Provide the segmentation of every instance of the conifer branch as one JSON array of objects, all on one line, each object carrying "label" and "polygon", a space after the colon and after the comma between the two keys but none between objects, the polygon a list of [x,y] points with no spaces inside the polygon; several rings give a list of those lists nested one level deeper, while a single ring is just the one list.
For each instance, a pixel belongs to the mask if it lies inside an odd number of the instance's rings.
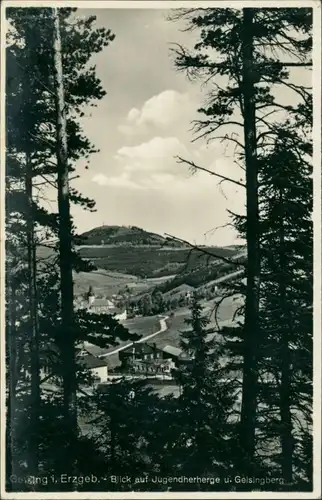
[{"label": "conifer branch", "polygon": [[183,163],[189,165],[194,174],[194,171],[198,170],[206,172],[223,180],[224,181],[228,181],[237,185],[245,188],[246,187],[244,183],[240,182],[212,171],[204,167],[199,166],[197,165],[192,161],[186,160],[179,156],[174,157],[177,159],[177,163],[181,164]]},{"label": "conifer branch", "polygon": [[165,236],[170,240],[175,241],[182,243],[183,243],[189,247],[193,250],[204,254],[209,256],[209,257],[221,260],[226,263],[231,264],[237,267],[241,266],[245,267],[245,264],[241,262],[232,260],[220,255],[211,252],[205,248],[204,247],[200,247],[197,245],[192,244],[186,240],[171,235],[165,232]]}]

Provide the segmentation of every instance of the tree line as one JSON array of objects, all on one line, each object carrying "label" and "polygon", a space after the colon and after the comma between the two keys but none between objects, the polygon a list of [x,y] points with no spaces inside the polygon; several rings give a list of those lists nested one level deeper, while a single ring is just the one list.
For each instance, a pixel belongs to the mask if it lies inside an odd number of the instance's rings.
[{"label": "tree line", "polygon": [[[312,173],[312,90],[294,81],[294,69],[311,67],[312,11],[306,8],[278,9],[198,9],[174,10],[170,22],[181,20],[199,36],[192,51],[178,45],[174,50],[175,66],[206,86],[210,92],[195,123],[196,140],[223,141],[234,145],[234,157],[240,165],[242,180],[237,183],[245,190],[246,214],[231,213],[232,223],[247,243],[246,283],[232,282],[223,290],[222,297],[244,295],[243,323],[232,320],[232,327],[208,328],[198,297],[194,296],[186,330],[180,334],[184,358],[173,373],[180,390],[179,396],[160,397],[142,382],[120,381],[90,395],[91,373],[77,360],[77,348],[86,340],[102,347],[117,345],[118,340],[138,340],[112,317],[80,311],[74,315],[72,272],[92,270],[89,263],[81,259],[74,248],[79,241],[70,211],[71,203],[93,212],[96,204],[72,186],[78,175],[74,163],[81,158],[87,159],[97,151],[83,133],[79,118],[106,94],[90,62],[91,56],[114,42],[114,34],[108,29],[95,27],[95,16],[80,18],[72,8],[9,8],[6,13],[10,24],[6,52],[6,353],[7,373],[6,478],[8,491],[63,491],[174,490],[183,491],[181,483],[165,484],[162,477],[201,476],[209,481],[184,484],[184,490],[241,490],[312,491],[312,292],[313,288]],[[227,182],[238,182],[192,162],[187,158],[178,158],[178,162]],[[76,485],[60,480],[63,474],[96,477],[98,481]],[[146,483],[114,484],[110,476],[125,475],[146,477]],[[49,257],[39,258],[37,247],[53,248]],[[277,89],[286,89],[293,97],[287,105]],[[47,201],[55,196],[56,208],[49,211]],[[155,293],[154,302],[161,308],[162,294]],[[254,485],[235,478],[258,478]],[[51,368],[45,377],[42,370],[44,362]],[[195,251],[207,253],[205,247]]]}]

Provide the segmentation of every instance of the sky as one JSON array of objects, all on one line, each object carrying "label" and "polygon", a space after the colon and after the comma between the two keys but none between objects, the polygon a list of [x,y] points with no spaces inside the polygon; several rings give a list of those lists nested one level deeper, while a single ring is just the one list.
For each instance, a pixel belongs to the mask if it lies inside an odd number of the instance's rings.
[{"label": "sky", "polygon": [[173,43],[182,43],[186,46],[191,46],[195,35],[182,31],[184,25],[167,20],[168,11],[164,10],[148,9],[106,9],[92,10],[79,9],[80,16],[97,15],[97,26],[111,29],[116,39],[100,53],[92,58],[91,63],[96,65],[97,73],[107,94],[94,108],[90,108],[82,123],[85,134],[101,152],[91,156],[89,169],[85,170],[82,161],[76,166],[81,178],[74,185],[85,195],[96,200],[97,213],[90,213],[74,207],[73,213],[79,233],[100,225],[132,225],[161,234],[169,234],[193,242],[204,244],[229,245],[237,242],[235,232],[230,226],[224,227],[229,221],[227,208],[239,213],[244,213],[245,196],[244,189],[227,182],[218,187],[218,179],[202,171],[192,175],[187,165],[177,163],[175,156],[180,155],[204,167],[237,179],[241,173],[224,145],[216,143],[208,146],[204,140],[192,142],[195,136],[191,130],[191,123],[198,115],[197,110],[203,102],[204,95],[200,83],[192,83],[186,76],[175,69],[173,57],[170,50]]},{"label": "sky", "polygon": [[[109,28],[115,35],[115,40],[89,62],[96,65],[96,72],[107,94],[103,99],[97,102],[97,107],[85,109],[86,115],[82,120],[83,132],[101,152],[91,156],[89,169],[85,170],[85,162],[79,161],[76,169],[81,178],[74,183],[81,193],[95,200],[97,212],[93,213],[85,212],[80,208],[73,207],[72,211],[79,233],[101,225],[132,225],[161,234],[168,234],[194,243],[224,246],[242,242],[232,226],[227,209],[237,214],[245,214],[245,189],[233,183],[225,182],[221,184],[219,179],[199,170],[194,176],[187,165],[178,163],[175,157],[180,156],[204,168],[239,181],[244,179],[244,173],[237,164],[232,142],[229,147],[217,139],[209,144],[203,139],[197,140],[191,128],[206,97],[205,89],[200,82],[191,82],[185,74],[176,70],[171,49],[176,42],[191,48],[198,34],[184,31],[185,23],[169,21],[169,11],[158,9],[79,9],[76,15],[85,16],[97,15],[97,27]],[[278,102],[293,104],[297,94],[280,85],[274,91]],[[302,68],[291,68],[292,83],[311,84],[311,74]],[[226,126],[225,133],[240,133],[241,128],[233,129]]]}]

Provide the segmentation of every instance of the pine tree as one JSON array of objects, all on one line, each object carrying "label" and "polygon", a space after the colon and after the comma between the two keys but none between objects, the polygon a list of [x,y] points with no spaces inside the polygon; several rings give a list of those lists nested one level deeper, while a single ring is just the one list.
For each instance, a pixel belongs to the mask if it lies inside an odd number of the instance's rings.
[{"label": "pine tree", "polygon": [[[107,479],[97,486],[100,491],[129,491],[143,491],[154,489],[154,485],[148,482],[139,482],[136,478],[142,478],[152,474],[155,468],[155,464],[151,457],[150,447],[155,443],[156,434],[155,430],[160,414],[160,401],[157,395],[153,394],[153,390],[145,385],[145,381],[134,381],[120,380],[96,391],[91,401],[91,413],[86,409],[84,416],[85,421],[90,420],[92,439],[97,449],[100,453],[100,460],[95,462],[95,469],[87,460],[83,461],[82,473],[87,474],[92,471],[94,474],[101,473],[101,477]],[[128,476],[134,480],[123,483],[111,481],[111,477]],[[92,485],[85,485],[84,489],[91,491]]]},{"label": "pine tree", "polygon": [[68,157],[66,121],[66,111],[63,66],[62,65],[62,51],[59,12],[55,7],[52,12],[53,18],[53,59],[56,117],[56,145],[58,198],[59,228],[59,244],[61,303],[61,332],[60,349],[63,362],[64,406],[64,413],[65,425],[69,435],[70,447],[66,455],[66,470],[72,474],[77,470],[75,451],[78,431],[77,420],[77,393],[75,347],[74,302],[72,266],[72,238],[70,208],[70,203]]},{"label": "pine tree", "polygon": [[[269,362],[265,361],[266,379],[270,368],[269,381],[275,380],[274,384],[263,381],[262,389],[266,404],[266,429],[269,424],[269,417],[275,424],[272,428],[273,436],[279,433],[281,446],[275,461],[280,465],[285,483],[292,488],[299,484],[309,487],[310,479],[300,458],[303,441],[311,428],[312,394],[312,340],[313,240],[312,223],[311,219],[313,194],[311,177],[312,169],[310,162],[311,148],[310,134],[305,136],[300,125],[300,117],[295,108],[296,116],[281,125],[272,151],[263,159],[261,196],[263,219],[262,227],[263,267],[263,321],[266,326],[263,333],[267,335],[267,343],[276,355]],[[308,133],[309,122],[305,119],[304,123]]]},{"label": "pine tree", "polygon": [[[8,81],[10,85],[6,104],[8,116],[7,142],[8,172],[7,176],[10,191],[6,197],[9,204],[9,213],[12,209],[15,218],[19,217],[21,225],[18,229],[24,231],[26,249],[21,250],[26,260],[27,282],[27,298],[29,305],[29,319],[27,327],[30,335],[28,340],[30,353],[31,389],[31,405],[30,409],[32,421],[32,437],[29,442],[30,470],[31,475],[38,476],[38,458],[37,429],[39,422],[40,390],[39,357],[39,331],[37,305],[37,282],[36,278],[37,268],[35,248],[35,233],[33,191],[33,178],[32,145],[26,132],[32,123],[32,108],[35,103],[34,97],[30,91],[30,87],[26,85],[18,86],[14,80]],[[32,78],[32,70],[28,66],[28,54],[19,52],[15,54],[17,65],[26,64],[26,74],[22,76],[20,70],[18,74],[25,82]],[[15,196],[16,206],[12,203],[12,193],[11,189],[19,191],[19,196]],[[7,67],[10,69],[12,50],[10,46],[8,53]],[[25,214],[22,220],[18,215],[21,210]],[[21,135],[21,120],[25,127]],[[26,44],[30,38],[30,34],[26,34]],[[15,102],[18,101],[19,110]],[[20,140],[17,140],[17,132]]]},{"label": "pine tree", "polygon": [[[36,432],[38,440],[40,471],[59,471],[63,467],[66,447],[71,437],[66,428],[60,424],[62,416],[62,400],[61,383],[64,372],[57,350],[58,345],[62,347],[60,321],[60,276],[57,257],[59,230],[59,220],[57,214],[52,214],[42,207],[42,188],[49,186],[57,188],[57,167],[53,159],[55,155],[55,90],[53,78],[52,22],[51,9],[27,9],[13,8],[6,11],[11,23],[10,44],[7,49],[7,167],[6,171],[7,203],[7,267],[8,287],[17,290],[16,299],[9,304],[8,311],[14,307],[14,315],[7,314],[7,331],[8,363],[16,366],[17,377],[9,387],[8,399],[10,424],[7,428],[7,439],[11,444],[10,467],[19,474],[25,475],[32,472],[26,446]],[[60,9],[60,16],[63,47],[63,70],[66,77],[64,82],[67,108],[67,145],[70,162],[68,168],[70,177],[75,170],[73,162],[81,157],[88,157],[94,148],[83,134],[77,119],[83,112],[80,107],[104,96],[105,92],[95,74],[95,70],[85,68],[91,54],[104,48],[114,37],[108,30],[92,28],[96,18],[78,19],[70,25],[69,16],[75,9]],[[28,304],[26,237],[26,198],[24,193],[25,165],[22,159],[28,145],[32,161],[32,179],[33,195],[29,202],[32,206],[34,230],[37,237],[31,247],[33,253],[37,249],[37,271],[39,335],[39,356],[50,364],[50,374],[46,377],[56,388],[56,396],[47,393],[40,382],[42,401],[36,410],[41,419],[40,429],[34,430],[30,427],[30,385],[29,376],[32,370],[30,360],[26,355],[26,347],[29,343],[26,315]],[[84,311],[78,315],[74,331],[74,343],[92,339],[103,347],[117,345],[118,340],[137,339],[110,316],[92,315]],[[69,200],[89,210],[94,210],[94,203],[70,187]],[[82,261],[72,248],[71,262],[75,271],[91,269],[88,263]],[[78,365],[76,371],[77,384],[91,383],[88,376]],[[49,250],[49,257],[38,255],[39,248]],[[30,99],[23,106],[22,92],[28,92]],[[70,218],[69,229],[75,242],[75,229]],[[25,429],[28,439],[19,435],[19,429]],[[52,438],[58,434],[62,439],[54,445]],[[27,464],[27,471],[19,467],[18,462]],[[13,278],[16,286],[11,285]]]},{"label": "pine tree", "polygon": [[[268,347],[259,322],[263,317],[259,310],[259,291],[264,294],[263,287],[260,283],[259,260],[262,250],[259,245],[261,222],[258,218],[259,181],[261,160],[269,153],[279,130],[271,116],[283,110],[287,114],[294,115],[294,107],[278,100],[273,89],[274,85],[289,89],[302,98],[301,110],[309,115],[308,106],[311,91],[303,86],[292,85],[289,67],[310,67],[312,13],[310,9],[245,9],[241,11],[230,9],[192,9],[179,12],[174,17],[188,20],[188,29],[200,29],[200,37],[191,52],[180,46],[175,50],[177,68],[188,72],[190,77],[203,79],[209,90],[209,98],[205,106],[199,110],[205,117],[195,121],[196,139],[203,137],[209,142],[217,139],[235,145],[234,158],[245,165],[246,175],[246,184],[201,167],[179,157],[179,162],[188,164],[193,170],[203,170],[224,181],[246,186],[247,196],[247,217],[232,214],[235,225],[242,235],[247,237],[248,254],[246,291],[242,286],[233,285],[232,294],[243,292],[246,296],[244,333],[241,337],[242,344],[231,342],[238,352],[243,344],[243,391],[240,433],[241,454],[249,457],[243,462],[247,475],[259,472],[256,445],[256,399],[260,396],[258,380],[261,371],[260,358],[263,354],[263,346]],[[284,436],[284,453],[290,456],[290,449]],[[285,410],[283,429],[289,429],[287,414]],[[233,127],[235,132],[225,133],[225,126]],[[285,457],[283,469],[287,477],[286,464],[290,460]],[[251,24],[251,29],[246,29],[245,23]],[[244,141],[238,129],[244,131]],[[276,285],[280,278],[275,274]],[[275,351],[272,342],[269,348]],[[254,328],[250,330],[251,323]]]},{"label": "pine tree", "polygon": [[165,305],[162,293],[158,290],[154,289],[152,293],[151,299],[152,301],[152,313],[155,314],[160,314],[164,313],[165,309]]},{"label": "pine tree", "polygon": [[245,160],[246,178],[246,230],[247,252],[247,282],[245,302],[245,323],[243,363],[243,386],[240,429],[240,445],[245,454],[245,460],[249,463],[250,471],[255,449],[255,429],[257,386],[257,343],[260,336],[259,307],[260,260],[259,237],[258,177],[256,127],[256,102],[253,72],[254,62],[254,39],[253,35],[255,10],[251,9],[243,9],[241,50],[242,54],[242,77],[241,88],[242,110],[244,125]]},{"label": "pine tree", "polygon": [[152,314],[152,307],[153,307],[151,295],[147,294],[140,299],[139,306],[141,313],[144,316],[151,316]]},{"label": "pine tree", "polygon": [[[222,369],[221,346],[214,340],[208,340],[213,336],[206,327],[209,321],[202,313],[202,308],[195,293],[191,305],[191,317],[186,320],[189,330],[181,333],[181,347],[185,356],[174,374],[175,379],[180,387],[180,396],[178,400],[177,418],[181,418],[174,453],[180,457],[176,472],[189,476],[201,475],[205,476],[209,475],[222,478],[228,475],[232,466],[230,454],[234,440],[234,426],[228,419],[234,405],[235,382],[224,378]],[[216,485],[210,489],[223,488],[222,482],[220,486]],[[193,485],[194,490],[197,485]]]}]

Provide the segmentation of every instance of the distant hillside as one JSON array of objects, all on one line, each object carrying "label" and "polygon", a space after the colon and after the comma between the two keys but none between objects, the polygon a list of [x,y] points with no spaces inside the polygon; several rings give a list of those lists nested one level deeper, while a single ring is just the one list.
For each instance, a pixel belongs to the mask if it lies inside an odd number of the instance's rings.
[{"label": "distant hillside", "polygon": [[80,235],[81,244],[90,246],[93,245],[139,245],[160,246],[165,245],[173,247],[183,247],[184,245],[179,242],[170,241],[158,234],[146,231],[140,228],[133,226],[104,226],[106,225],[94,228]]},{"label": "distant hillside", "polygon": [[134,275],[143,278],[155,278],[172,275],[178,275],[175,286],[185,283],[194,286],[199,286],[200,282],[209,281],[217,277],[217,268],[222,265],[222,261],[215,258],[216,255],[229,258],[233,258],[236,254],[236,250],[217,247],[207,247],[207,251],[213,254],[214,258],[197,251],[191,252],[191,249],[184,247],[180,248],[170,247],[159,247],[151,245],[141,246],[122,244],[124,245],[98,246],[81,246],[78,251],[80,256],[90,261],[98,268],[116,272]]},{"label": "distant hillside", "polygon": [[[121,288],[132,285],[137,289],[138,294],[149,288],[156,288],[165,293],[169,292],[178,287],[184,285],[197,288],[241,268],[231,263],[223,261],[220,257],[241,262],[246,260],[246,249],[244,245],[234,245],[222,247],[200,245],[200,251],[184,245],[179,242],[175,243],[159,235],[136,227],[108,226],[101,226],[86,232],[81,235],[82,242],[76,248],[80,257],[92,263],[98,271],[91,273],[82,273],[75,282],[75,291],[80,292],[88,288],[88,283],[92,283],[102,294],[115,293]],[[36,255],[47,263],[50,256],[54,257],[54,252],[46,247],[39,247]]]},{"label": "distant hillside", "polygon": [[[161,284],[157,287],[161,292],[166,293],[184,285],[196,288],[207,284],[239,269],[233,264],[229,264],[219,260],[214,262],[205,262],[197,267],[180,272],[172,279]],[[239,262],[243,262],[242,258]]]}]

